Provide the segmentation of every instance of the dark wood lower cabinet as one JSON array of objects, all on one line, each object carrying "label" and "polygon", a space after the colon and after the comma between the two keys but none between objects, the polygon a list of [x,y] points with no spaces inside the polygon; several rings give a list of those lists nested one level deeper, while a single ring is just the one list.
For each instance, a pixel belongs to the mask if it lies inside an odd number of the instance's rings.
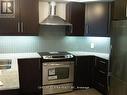
[{"label": "dark wood lower cabinet", "polygon": [[20,59],[18,60],[19,72],[20,88],[20,94],[23,95],[40,95],[42,91],[41,90],[40,88],[41,84],[41,68],[40,59],[38,58],[34,59],[36,58],[32,59]]},{"label": "dark wood lower cabinet", "polygon": [[93,76],[93,72],[94,68],[93,69],[94,65],[94,57],[92,56],[78,56],[76,57],[75,72],[75,79],[74,77],[75,81],[75,85],[74,83],[75,87],[75,88],[79,89],[83,89],[85,87],[91,87],[92,83]]},{"label": "dark wood lower cabinet", "polygon": [[108,76],[107,75],[100,72],[98,70],[94,70],[94,75],[93,84],[93,88],[95,88],[96,89],[104,95],[108,95],[108,85],[107,83],[108,79],[107,81]]},{"label": "dark wood lower cabinet", "polygon": [[20,95],[20,89],[12,89],[8,90],[2,90],[0,91],[0,95]]},{"label": "dark wood lower cabinet", "polygon": [[[100,92],[104,95],[108,95],[108,60],[107,60],[93,56],[76,56],[75,65],[75,70],[74,85],[75,89],[85,89],[85,87],[89,87],[97,89]],[[41,59],[37,58],[33,58],[29,59],[18,59],[19,75],[20,89],[8,90],[0,91],[0,95],[42,95],[42,89],[40,89],[42,82],[42,78]]]},{"label": "dark wood lower cabinet", "polygon": [[95,59],[94,70],[93,85],[93,87],[103,94],[104,95],[108,95],[108,87],[109,85],[108,80],[109,82],[108,69],[109,65],[108,60],[102,58],[96,57]]},{"label": "dark wood lower cabinet", "polygon": [[104,95],[108,95],[108,60],[93,56],[76,56],[75,72],[75,81],[74,85],[76,89],[86,89],[83,87],[89,87],[94,88],[96,89]]}]

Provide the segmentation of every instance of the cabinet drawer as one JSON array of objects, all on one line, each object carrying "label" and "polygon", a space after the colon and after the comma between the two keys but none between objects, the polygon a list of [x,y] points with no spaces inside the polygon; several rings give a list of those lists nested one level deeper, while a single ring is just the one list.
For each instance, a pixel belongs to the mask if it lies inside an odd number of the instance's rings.
[{"label": "cabinet drawer", "polygon": [[107,73],[108,69],[108,60],[107,60],[100,58],[96,57],[95,62],[95,68],[103,72]]},{"label": "cabinet drawer", "polygon": [[94,81],[94,88],[100,92],[104,95],[107,95],[108,91],[107,87],[106,87],[100,83],[96,81]]},{"label": "cabinet drawer", "polygon": [[108,85],[107,84],[107,75],[103,73],[99,72],[101,71],[95,70],[95,73],[94,80],[98,82],[104,86]]}]

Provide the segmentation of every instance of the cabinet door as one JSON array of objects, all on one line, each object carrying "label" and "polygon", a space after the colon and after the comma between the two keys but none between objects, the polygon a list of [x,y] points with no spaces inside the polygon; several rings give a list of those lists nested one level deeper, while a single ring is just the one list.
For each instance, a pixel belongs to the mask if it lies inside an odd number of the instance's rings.
[{"label": "cabinet door", "polygon": [[68,35],[79,36],[83,36],[84,35],[84,31],[85,27],[84,27],[85,13],[85,4],[83,3],[78,3],[70,2],[72,3],[68,3],[66,6],[66,20],[72,24],[73,25],[72,29],[72,33],[65,33]]},{"label": "cabinet door", "polygon": [[127,11],[126,12],[127,8],[126,10],[127,4],[127,0],[115,0],[112,4],[112,19],[115,20],[119,20],[126,19],[127,18],[126,14],[127,15],[126,13]]},{"label": "cabinet door", "polygon": [[0,90],[0,95],[20,95],[19,90],[20,89],[13,89],[9,90]]},{"label": "cabinet door", "polygon": [[86,23],[85,27],[86,27],[85,35],[88,36],[108,36],[109,29],[110,23],[109,19],[110,21],[109,14],[110,16],[109,11],[109,4],[107,3],[87,3],[86,6],[85,11]]},{"label": "cabinet door", "polygon": [[[0,31],[0,35],[13,35],[17,34],[20,30],[19,29],[19,23],[20,25],[19,20],[19,0],[15,0],[13,1],[15,2],[11,3],[11,7],[13,8],[9,9],[8,8],[6,5],[7,5],[7,2],[2,4],[2,0],[1,2],[0,5],[1,3],[0,7],[1,5],[1,12],[0,13],[3,11],[2,10],[4,11],[3,14],[2,12],[3,15],[5,11],[5,13],[6,15],[7,13],[7,15],[1,16],[2,15],[0,14]],[[14,12],[14,18],[12,15],[11,17],[10,14],[13,14]],[[8,12],[12,12],[13,13],[8,13]],[[4,9],[5,7],[6,11]],[[6,16],[8,15],[10,15],[9,16]]]},{"label": "cabinet door", "polygon": [[38,9],[38,5],[39,1],[37,0],[20,0],[20,17],[21,21],[20,19],[21,23],[21,34],[23,34],[28,35],[26,34],[31,35],[37,35],[38,34],[39,22]]},{"label": "cabinet door", "polygon": [[107,60],[100,58],[96,57],[95,60],[94,75],[93,87],[99,91],[104,95],[108,95],[108,60]]},{"label": "cabinet door", "polygon": [[66,15],[67,21],[70,21],[68,22],[72,23],[73,27],[72,33],[68,33],[67,35],[80,36],[101,36],[101,37],[105,36],[109,36],[109,33],[108,33],[110,29],[110,10],[111,5],[108,3],[104,3],[104,2],[102,3],[84,3],[86,4],[82,3],[68,3],[67,6],[66,11],[67,11]]},{"label": "cabinet door", "polygon": [[94,57],[92,56],[77,56],[76,58],[77,62],[76,60],[75,71],[75,87],[91,87],[93,78],[94,63]]},{"label": "cabinet door", "polygon": [[40,59],[19,59],[18,61],[19,69],[19,73],[20,87],[20,91],[21,95],[40,95],[41,91],[42,90],[38,88],[41,86],[41,72]]}]

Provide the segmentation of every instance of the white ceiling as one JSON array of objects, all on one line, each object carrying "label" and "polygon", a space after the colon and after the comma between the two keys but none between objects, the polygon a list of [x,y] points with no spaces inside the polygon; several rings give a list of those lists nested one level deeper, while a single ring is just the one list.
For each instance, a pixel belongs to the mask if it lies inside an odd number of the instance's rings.
[{"label": "white ceiling", "polygon": [[116,1],[114,0],[41,0],[39,1],[44,1],[48,2],[52,1],[61,2],[107,2]]}]

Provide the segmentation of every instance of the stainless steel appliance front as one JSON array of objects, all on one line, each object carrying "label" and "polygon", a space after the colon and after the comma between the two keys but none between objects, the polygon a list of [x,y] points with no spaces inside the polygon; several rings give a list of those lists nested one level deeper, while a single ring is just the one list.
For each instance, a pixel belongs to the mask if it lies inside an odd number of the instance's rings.
[{"label": "stainless steel appliance front", "polygon": [[42,72],[43,76],[43,95],[56,93],[60,93],[63,92],[72,91],[73,87],[74,75],[74,62],[72,61],[58,61],[56,62],[44,62],[43,65],[43,74]]}]

